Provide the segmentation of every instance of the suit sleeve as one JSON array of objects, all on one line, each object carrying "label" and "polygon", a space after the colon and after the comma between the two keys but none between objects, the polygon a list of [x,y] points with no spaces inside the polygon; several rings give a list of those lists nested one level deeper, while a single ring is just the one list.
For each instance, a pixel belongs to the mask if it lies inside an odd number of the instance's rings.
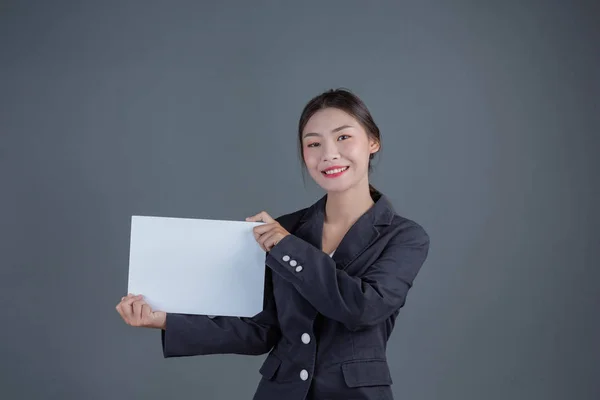
[{"label": "suit sleeve", "polygon": [[166,319],[166,329],[161,331],[161,338],[164,358],[215,354],[231,354],[258,355],[268,353],[279,339],[281,335],[278,322],[275,301],[273,296],[271,274],[267,268],[266,274],[263,311],[251,318],[241,317],[218,316],[213,318],[203,315],[195,315],[168,313]]},{"label": "suit sleeve", "polygon": [[323,315],[342,323],[349,329],[354,331],[377,324],[386,319],[404,305],[408,291],[427,256],[429,248],[429,237],[421,226],[414,224],[399,231],[388,243],[379,258],[360,276],[351,276],[337,266],[335,261],[327,254],[297,236],[288,235],[272,248],[267,258],[267,266],[289,282],[293,284],[300,294],[316,308]]}]

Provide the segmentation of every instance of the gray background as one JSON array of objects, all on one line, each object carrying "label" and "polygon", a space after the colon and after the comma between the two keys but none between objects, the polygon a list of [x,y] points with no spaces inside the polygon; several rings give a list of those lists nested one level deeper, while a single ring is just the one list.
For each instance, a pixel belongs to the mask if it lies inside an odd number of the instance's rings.
[{"label": "gray background", "polygon": [[38,2],[0,1],[0,256],[1,263],[0,398],[5,399],[249,399],[257,385],[262,357],[224,355],[162,360],[159,331],[125,326],[114,308],[126,290],[131,214],[232,219],[240,219],[264,209],[276,216],[310,204],[322,194],[307,177],[303,180],[296,148],[296,123],[307,99],[330,87],[348,87],[364,98],[383,132],[383,150],[372,178],[376,186],[391,197],[400,213],[420,222],[432,236],[431,254],[414,286],[388,348],[397,399],[546,399],[597,400],[600,396],[599,208],[599,7],[592,2],[432,2],[236,2],[156,1]]}]

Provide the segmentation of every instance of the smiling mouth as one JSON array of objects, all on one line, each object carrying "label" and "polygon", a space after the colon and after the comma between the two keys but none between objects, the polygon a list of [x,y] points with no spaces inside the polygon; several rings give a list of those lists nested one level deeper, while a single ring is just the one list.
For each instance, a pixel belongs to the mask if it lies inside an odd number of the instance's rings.
[{"label": "smiling mouth", "polygon": [[341,175],[349,169],[349,167],[345,166],[347,167],[342,167],[338,168],[330,169],[323,171],[322,172],[322,173],[325,177],[330,178],[337,177]]}]

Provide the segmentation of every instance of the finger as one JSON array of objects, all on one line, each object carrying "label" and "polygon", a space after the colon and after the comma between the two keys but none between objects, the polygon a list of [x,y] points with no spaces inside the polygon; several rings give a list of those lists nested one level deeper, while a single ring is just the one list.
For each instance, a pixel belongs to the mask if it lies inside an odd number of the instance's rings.
[{"label": "finger", "polygon": [[260,235],[256,240],[259,246],[263,251],[267,251],[264,245],[264,241],[268,235],[268,233],[266,234]]},{"label": "finger", "polygon": [[266,241],[266,246],[268,250],[269,251],[270,251],[279,243],[283,236],[278,233],[277,233],[270,238]]},{"label": "finger", "polygon": [[141,294],[131,294],[131,293],[126,296],[125,297],[125,301],[127,301],[132,304],[133,302],[134,301],[138,299],[143,298],[143,295]]},{"label": "finger", "polygon": [[125,296],[123,297],[122,297],[120,301],[117,305],[116,307],[117,311],[119,311],[120,315],[123,311],[123,307],[127,298],[129,297]]},{"label": "finger", "polygon": [[119,313],[125,320],[126,316],[126,310],[128,306],[129,301],[136,295],[129,294],[127,295],[122,297],[120,302],[117,304],[116,309]]},{"label": "finger", "polygon": [[274,231],[275,232],[268,233],[261,236],[260,241],[261,247],[266,251],[270,251],[270,250],[273,245],[273,243],[278,235],[278,232]]},{"label": "finger", "polygon": [[260,215],[258,214],[251,216],[246,218],[245,220],[248,222],[257,222],[261,221]]},{"label": "finger", "polygon": [[268,213],[264,212],[263,213],[263,221],[270,224],[276,222]]},{"label": "finger", "polygon": [[124,320],[125,320],[125,316],[124,315],[122,306],[122,302],[121,302],[117,304],[116,309],[116,310],[122,318]]},{"label": "finger", "polygon": [[130,300],[136,297],[136,295],[132,294],[127,294],[127,295],[122,297],[121,300],[122,303],[126,301],[126,300]]},{"label": "finger", "polygon": [[270,251],[281,241],[282,237],[281,235],[274,235],[274,237],[270,240],[267,243],[268,251]]},{"label": "finger", "polygon": [[254,215],[246,218],[246,221],[251,222],[264,222],[263,219],[263,213],[265,212],[261,212],[259,213]]},{"label": "finger", "polygon": [[141,319],[144,323],[144,325],[149,324],[152,320],[153,314],[152,316],[152,311],[151,306],[146,303],[142,305],[141,314]]},{"label": "finger", "polygon": [[126,305],[132,305],[134,301],[138,300],[143,298],[143,295],[136,295],[130,294],[124,298],[126,299],[122,302]]},{"label": "finger", "polygon": [[[253,234],[255,238],[255,240],[259,241],[261,236],[270,232],[275,228],[274,224],[266,224],[253,228]],[[256,229],[258,228],[263,228],[261,229]]]},{"label": "finger", "polygon": [[132,308],[130,304],[126,301],[122,301],[117,307],[118,311],[122,318],[126,323],[130,325],[131,323]]},{"label": "finger", "polygon": [[254,228],[253,229],[253,234],[254,238],[258,241],[258,240],[261,235],[261,233],[259,233],[256,231],[256,227]]},{"label": "finger", "polygon": [[152,314],[152,309],[150,305],[145,302],[142,304],[141,311],[141,315],[142,319],[147,320]]},{"label": "finger", "polygon": [[141,323],[142,319],[142,306],[147,303],[143,300],[136,300],[133,304],[133,310],[132,312],[133,322],[138,325]]},{"label": "finger", "polygon": [[276,223],[268,223],[254,227],[253,229],[254,233],[259,235],[259,236],[273,229],[279,225],[279,224],[275,222]]},{"label": "finger", "polygon": [[260,222],[271,223],[276,221],[266,212],[264,211],[261,212],[253,216],[246,218],[247,221],[252,222]]}]

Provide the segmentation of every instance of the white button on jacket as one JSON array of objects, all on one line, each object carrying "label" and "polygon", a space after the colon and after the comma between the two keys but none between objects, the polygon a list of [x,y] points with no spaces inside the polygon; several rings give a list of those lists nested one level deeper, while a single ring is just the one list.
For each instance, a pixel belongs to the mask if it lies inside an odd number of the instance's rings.
[{"label": "white button on jacket", "polygon": [[300,373],[300,378],[304,381],[306,381],[308,378],[308,374],[307,370],[303,369]]},{"label": "white button on jacket", "polygon": [[306,344],[310,343],[310,335],[306,333],[304,333],[303,335],[302,333],[301,339],[304,344]]}]

